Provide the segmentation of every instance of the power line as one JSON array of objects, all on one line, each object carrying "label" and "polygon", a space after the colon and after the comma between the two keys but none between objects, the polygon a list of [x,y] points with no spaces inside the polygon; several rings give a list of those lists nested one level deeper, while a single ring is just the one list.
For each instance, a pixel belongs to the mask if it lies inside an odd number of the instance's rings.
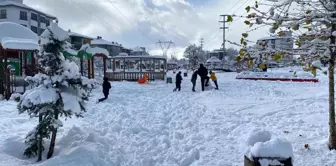
[{"label": "power line", "polygon": [[163,30],[164,33],[165,31],[165,30],[161,21],[159,18],[157,13],[154,8],[155,7],[153,1],[152,0],[148,0],[151,2],[153,11],[156,16],[157,19],[160,25],[162,30]]},{"label": "power line", "polygon": [[98,19],[98,20],[102,21],[106,24],[111,26],[114,31],[117,32],[117,31],[112,24],[109,23],[103,19],[102,19],[96,15],[92,12],[88,10],[87,10],[81,5],[74,0],[71,0],[71,2],[79,7],[90,14]]},{"label": "power line", "polygon": [[228,13],[242,0],[238,0],[230,9],[227,13]]},{"label": "power line", "polygon": [[114,3],[109,0],[106,1],[109,2],[122,16],[132,25],[137,28],[137,29],[142,35],[146,37],[150,40],[154,42],[156,42],[154,40],[149,37],[149,36],[145,34],[136,26],[119,10],[114,4],[112,4]]}]

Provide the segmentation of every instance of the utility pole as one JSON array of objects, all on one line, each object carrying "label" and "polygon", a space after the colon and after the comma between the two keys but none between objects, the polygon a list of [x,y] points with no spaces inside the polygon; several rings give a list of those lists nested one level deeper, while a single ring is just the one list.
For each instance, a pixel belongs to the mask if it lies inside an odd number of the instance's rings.
[{"label": "utility pole", "polygon": [[170,47],[173,43],[172,41],[160,41],[160,40],[156,43],[159,44],[163,52],[163,57],[164,55],[167,59],[167,53]]},{"label": "utility pole", "polygon": [[201,38],[200,40],[200,44],[201,50],[203,50],[204,42],[204,38]]},{"label": "utility pole", "polygon": [[218,22],[223,23],[223,27],[220,27],[220,29],[223,29],[223,45],[222,43],[223,49],[223,61],[225,62],[226,53],[225,42],[226,42],[225,35],[225,30],[229,28],[228,27],[227,28],[225,24],[226,22],[226,17],[229,15],[219,15],[224,18],[223,19],[223,20]]}]

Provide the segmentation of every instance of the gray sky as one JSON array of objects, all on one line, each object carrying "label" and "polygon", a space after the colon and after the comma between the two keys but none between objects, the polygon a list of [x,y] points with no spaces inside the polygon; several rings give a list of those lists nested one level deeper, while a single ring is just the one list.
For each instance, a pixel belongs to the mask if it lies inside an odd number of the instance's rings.
[{"label": "gray sky", "polygon": [[[172,40],[175,44],[168,54],[175,54],[181,58],[185,47],[189,44],[198,44],[201,37],[203,37],[205,42],[205,48],[210,50],[219,48],[222,42],[222,32],[219,28],[220,14],[227,14],[246,15],[245,8],[248,5],[253,5],[256,1],[248,0],[24,0],[25,4],[55,16],[59,19],[59,25],[66,30],[70,29],[75,32],[94,37],[101,36],[105,39],[111,41],[115,41],[122,44],[126,47],[131,48],[138,46],[143,46],[147,48],[151,54],[162,54],[160,47],[155,43],[159,40]],[[230,27],[226,32],[227,40],[233,41],[239,43],[240,39],[242,33],[249,29],[244,23],[244,18],[227,25]],[[249,39],[254,41],[263,36],[268,36],[267,29],[264,28],[251,32]],[[117,7],[122,14],[119,13],[113,5]],[[227,43],[227,47],[236,47]]]}]

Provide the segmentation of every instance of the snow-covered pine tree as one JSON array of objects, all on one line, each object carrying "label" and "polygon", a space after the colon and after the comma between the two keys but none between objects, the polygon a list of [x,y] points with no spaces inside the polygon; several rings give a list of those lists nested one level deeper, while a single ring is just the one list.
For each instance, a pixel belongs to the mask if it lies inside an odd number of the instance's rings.
[{"label": "snow-covered pine tree", "polygon": [[[335,88],[334,75],[335,71],[336,45],[336,0],[283,0],[273,1],[269,0],[269,2],[263,2],[263,4],[256,1],[254,6],[248,6],[245,8],[248,14],[244,23],[252,27],[255,25],[259,25],[263,26],[268,25],[272,27],[268,30],[273,34],[277,33],[278,36],[284,36],[286,31],[291,31],[297,35],[292,37],[296,39],[295,43],[297,47],[297,51],[277,50],[277,52],[284,52],[285,54],[298,55],[304,55],[306,59],[327,59],[329,63],[328,75],[329,79],[329,149],[336,149],[336,133],[335,110]],[[246,48],[248,33],[242,33],[241,43]],[[232,16],[228,17],[228,21],[233,21]]]},{"label": "snow-covered pine tree", "polygon": [[27,77],[25,80],[35,87],[26,91],[21,97],[18,105],[19,113],[27,112],[32,117],[39,117],[38,125],[27,135],[25,142],[27,146],[24,152],[25,156],[32,157],[38,155],[38,161],[41,161],[41,153],[44,149],[43,143],[43,139],[51,139],[50,147],[47,158],[51,157],[53,153],[57,133],[57,129],[63,125],[62,121],[58,118],[63,117],[68,118],[74,115],[77,117],[83,117],[82,113],[85,112],[85,101],[87,101],[93,85],[91,83],[87,78],[81,76],[78,66],[76,64],[65,59],[62,53],[63,49],[67,46],[66,40],[68,36],[67,32],[60,28],[56,23],[52,23],[41,35],[41,45],[37,58],[39,66],[39,73],[32,77]]}]

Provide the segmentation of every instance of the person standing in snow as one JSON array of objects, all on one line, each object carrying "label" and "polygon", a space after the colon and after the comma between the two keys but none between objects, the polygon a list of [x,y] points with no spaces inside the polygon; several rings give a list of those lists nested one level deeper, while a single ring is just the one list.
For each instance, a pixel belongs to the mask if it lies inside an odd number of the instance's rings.
[{"label": "person standing in snow", "polygon": [[200,64],[200,67],[197,72],[200,77],[201,77],[201,81],[202,91],[204,91],[204,87],[207,86],[208,86],[209,80],[208,74],[208,70],[205,68],[203,64]]},{"label": "person standing in snow", "polygon": [[195,89],[197,77],[198,76],[197,73],[198,75],[197,71],[194,71],[193,75],[192,73],[191,81],[193,85],[192,91],[195,92]]},{"label": "person standing in snow", "polygon": [[179,71],[177,75],[176,73],[176,88],[172,91],[176,91],[176,90],[180,91],[181,89],[181,84],[182,80],[183,80],[181,75],[181,71]]},{"label": "person standing in snow", "polygon": [[103,89],[104,98],[99,99],[98,102],[101,102],[107,99],[109,94],[109,90],[111,89],[111,85],[110,82],[109,82],[107,77],[104,77],[104,80],[102,85]]},{"label": "person standing in snow", "polygon": [[214,72],[210,71],[209,74],[210,72],[210,77],[211,79],[214,83],[216,87],[215,89],[218,90],[218,87],[217,78]]}]

